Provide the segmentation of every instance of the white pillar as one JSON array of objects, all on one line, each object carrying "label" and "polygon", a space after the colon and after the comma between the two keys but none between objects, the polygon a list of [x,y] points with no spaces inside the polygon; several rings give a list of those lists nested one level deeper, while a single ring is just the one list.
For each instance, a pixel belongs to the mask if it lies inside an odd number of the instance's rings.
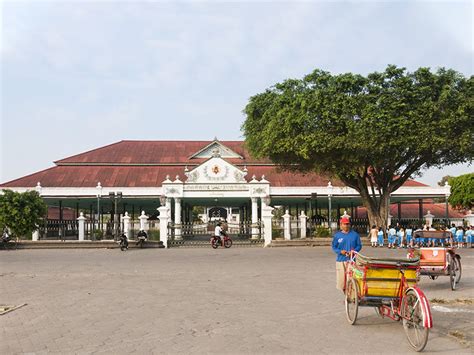
[{"label": "white pillar", "polygon": [[142,211],[140,217],[139,215],[140,225],[140,230],[148,231],[148,216],[146,216],[144,211]]},{"label": "white pillar", "polygon": [[171,203],[171,198],[166,198],[166,205],[165,205],[171,213],[171,206],[172,208]]},{"label": "white pillar", "polygon": [[167,249],[168,246],[168,231],[169,215],[169,211],[170,211],[166,206],[162,206],[158,208],[159,213],[160,227],[160,240]]},{"label": "white pillar", "polygon": [[175,216],[174,220],[175,224],[175,240],[180,240],[182,239],[181,232],[181,198],[175,198]]},{"label": "white pillar", "polygon": [[309,218],[305,215],[304,211],[301,211],[301,213],[299,217],[300,219],[300,229],[301,229],[300,233],[300,237],[302,238],[306,238],[307,224],[307,218]]},{"label": "white pillar", "polygon": [[291,240],[291,215],[290,215],[288,210],[286,210],[284,216],[283,214],[284,226],[284,239],[287,240]]},{"label": "white pillar", "polygon": [[39,239],[39,230],[37,229],[33,231],[32,236],[32,241],[38,241]]},{"label": "white pillar", "polygon": [[391,221],[393,216],[389,213],[388,216],[387,223],[387,227],[391,225]]},{"label": "white pillar", "polygon": [[127,239],[130,239],[130,221],[131,217],[128,214],[128,212],[125,212],[125,214],[122,218],[123,222],[124,234],[126,235]]},{"label": "white pillar", "polygon": [[431,214],[429,210],[428,210],[426,215],[424,217],[427,225],[431,227],[432,227],[433,219],[435,216]]},{"label": "white pillar", "polygon": [[85,233],[85,222],[86,218],[84,217],[83,212],[80,212],[80,217],[77,218],[78,222],[78,230],[79,234],[78,239],[80,241],[84,241]]},{"label": "white pillar", "polygon": [[[251,204],[252,212],[252,226],[256,225],[258,222],[258,198],[256,197],[251,197],[252,206]],[[256,227],[252,227],[252,233],[251,238],[253,239],[257,239],[258,237],[258,228]]]},{"label": "white pillar", "polygon": [[262,221],[263,225],[264,241],[264,246],[267,246],[271,244],[272,240],[272,219],[273,215],[272,212],[274,208],[265,204],[266,205],[262,207]]}]

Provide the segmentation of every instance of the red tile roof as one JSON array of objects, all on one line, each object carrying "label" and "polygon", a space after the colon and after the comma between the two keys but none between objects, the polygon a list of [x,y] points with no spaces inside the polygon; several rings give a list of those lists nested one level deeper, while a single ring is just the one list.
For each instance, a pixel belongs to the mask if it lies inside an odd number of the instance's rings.
[{"label": "red tile roof", "polygon": [[[188,159],[194,154],[211,143],[211,141],[130,141],[122,141],[60,160],[55,162],[57,166],[2,184],[0,187],[34,187],[39,181],[43,187],[95,187],[100,180],[102,186],[115,187],[160,187],[168,174],[173,180],[177,174],[181,176],[181,181],[185,180],[184,169],[186,165],[191,169],[207,159]],[[247,180],[251,179],[252,175],[256,175],[259,180],[262,175],[274,186],[326,186],[329,179],[314,173],[303,174],[280,171],[266,159],[257,160],[251,157],[245,148],[243,141],[218,141],[244,158],[242,159],[225,159],[241,168],[247,165],[248,171]],[[403,186],[427,186],[415,181],[407,181]],[[332,183],[335,187],[343,185],[332,178]]]},{"label": "red tile roof", "polygon": [[[427,214],[429,210],[431,214],[435,216],[434,218],[445,218],[445,209],[446,207],[445,203],[427,203],[425,199],[422,206],[423,212],[422,211],[423,216]],[[401,218],[418,218],[419,214],[419,206],[417,202],[410,203],[404,202],[401,205]],[[448,211],[449,218],[463,218],[465,214],[459,211],[454,209],[449,206]],[[390,209],[390,213],[395,219],[398,218],[398,204],[392,204]],[[367,212],[365,207],[358,207],[358,212],[357,214],[358,218],[367,218]]]}]

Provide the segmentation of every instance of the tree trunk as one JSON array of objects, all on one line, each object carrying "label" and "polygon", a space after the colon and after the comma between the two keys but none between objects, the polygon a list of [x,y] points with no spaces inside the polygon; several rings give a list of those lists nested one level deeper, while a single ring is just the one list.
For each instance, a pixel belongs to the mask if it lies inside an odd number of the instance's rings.
[{"label": "tree trunk", "polygon": [[382,195],[380,198],[380,203],[376,203],[375,199],[371,196],[369,201],[363,201],[365,207],[366,207],[370,226],[371,228],[374,224],[377,228],[382,227],[385,236],[387,226],[388,217],[389,205],[388,207],[389,201],[389,196]]}]

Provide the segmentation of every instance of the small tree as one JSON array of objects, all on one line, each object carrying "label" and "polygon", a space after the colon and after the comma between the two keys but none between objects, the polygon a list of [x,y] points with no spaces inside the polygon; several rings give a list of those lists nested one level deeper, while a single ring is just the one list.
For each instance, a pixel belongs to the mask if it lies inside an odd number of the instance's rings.
[{"label": "small tree", "polygon": [[3,194],[0,197],[0,226],[2,230],[5,226],[9,228],[13,235],[20,238],[31,234],[42,222],[47,212],[47,206],[45,203],[36,191],[29,191],[22,193],[15,192],[10,190],[3,190]]},{"label": "small tree", "polygon": [[472,209],[474,205],[474,173],[469,173],[471,174],[466,174],[455,177],[449,179],[449,183],[451,186],[451,193],[448,200],[449,204],[454,208],[461,209]]}]

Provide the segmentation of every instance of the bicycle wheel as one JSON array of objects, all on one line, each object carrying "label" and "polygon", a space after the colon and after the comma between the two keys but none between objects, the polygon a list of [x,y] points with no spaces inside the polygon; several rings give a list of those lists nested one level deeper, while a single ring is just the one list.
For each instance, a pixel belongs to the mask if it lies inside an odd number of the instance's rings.
[{"label": "bicycle wheel", "polygon": [[226,239],[224,242],[224,243],[225,248],[230,248],[232,245],[232,240],[230,239]]},{"label": "bicycle wheel", "polygon": [[403,325],[408,341],[415,351],[419,352],[423,350],[427,344],[429,332],[429,328],[424,326],[424,319],[430,315],[425,314],[423,303],[429,306],[427,300],[412,289],[410,289],[403,298],[401,307]]},{"label": "bicycle wheel", "polygon": [[351,325],[355,324],[357,319],[359,299],[358,298],[358,289],[357,282],[352,278],[347,281],[345,293],[345,306],[346,316],[348,321]]}]

